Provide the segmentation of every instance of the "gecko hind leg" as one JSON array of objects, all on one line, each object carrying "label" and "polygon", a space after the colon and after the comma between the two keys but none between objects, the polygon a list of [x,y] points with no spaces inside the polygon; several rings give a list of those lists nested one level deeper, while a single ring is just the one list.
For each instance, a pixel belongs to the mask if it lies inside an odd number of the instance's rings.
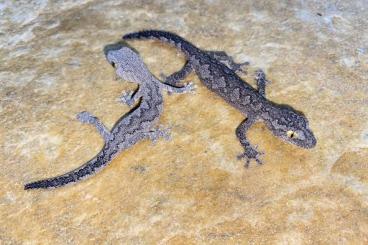
[{"label": "gecko hind leg", "polygon": [[213,58],[219,61],[227,66],[235,72],[240,72],[244,74],[247,74],[246,68],[249,64],[249,62],[236,63],[233,58],[224,51],[206,51],[208,55],[209,55]]},{"label": "gecko hind leg", "polygon": [[76,117],[79,121],[86,124],[90,124],[94,126],[105,141],[107,141],[111,138],[111,134],[108,129],[97,117],[86,111],[85,111],[78,113]]},{"label": "gecko hind leg", "polygon": [[243,166],[247,167],[249,166],[250,160],[254,159],[258,164],[262,164],[262,161],[258,157],[265,153],[257,151],[256,147],[254,147],[251,145],[246,137],[246,133],[247,131],[255,121],[255,120],[251,118],[247,118],[237,127],[236,131],[236,135],[244,149],[244,153],[238,155],[238,159],[245,159],[245,165]]},{"label": "gecko hind leg", "polygon": [[128,105],[130,107],[132,107],[142,95],[141,92],[142,91],[138,88],[137,90],[133,91],[127,91],[123,92],[119,99],[120,103]]},{"label": "gecko hind leg", "polygon": [[161,74],[161,78],[163,79],[164,83],[174,86],[176,86],[179,82],[183,80],[192,72],[193,68],[193,67],[190,61],[187,61],[184,65],[179,71],[175,72],[168,76],[166,76],[163,74]]},{"label": "gecko hind leg", "polygon": [[195,91],[196,87],[191,81],[183,86],[179,87],[166,83],[161,83],[160,81],[159,85],[164,89],[167,90],[167,91],[169,94],[176,93],[180,94],[183,93],[191,92]]},{"label": "gecko hind leg", "polygon": [[255,79],[257,83],[257,88],[259,93],[264,97],[265,97],[265,89],[267,84],[271,82],[270,81],[266,79],[266,76],[263,70],[260,69],[256,71],[255,75]]}]

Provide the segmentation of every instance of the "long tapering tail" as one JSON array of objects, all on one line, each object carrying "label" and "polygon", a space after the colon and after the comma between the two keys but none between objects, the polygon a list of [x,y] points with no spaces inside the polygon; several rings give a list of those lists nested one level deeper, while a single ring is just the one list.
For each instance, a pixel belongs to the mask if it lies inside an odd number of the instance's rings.
[{"label": "long tapering tail", "polygon": [[137,40],[150,39],[154,39],[162,41],[173,45],[182,51],[188,56],[195,50],[197,50],[197,48],[192,44],[187,41],[183,38],[174,33],[165,31],[155,30],[143,30],[145,31],[141,31],[127,34],[122,37],[124,40],[139,39]]},{"label": "long tapering tail", "polygon": [[55,177],[41,180],[29,183],[24,186],[24,190],[31,189],[42,189],[55,188],[63,186],[86,178],[90,176],[95,173],[103,167],[107,165],[111,159],[105,155],[103,150],[93,158],[78,168],[62,175]]}]

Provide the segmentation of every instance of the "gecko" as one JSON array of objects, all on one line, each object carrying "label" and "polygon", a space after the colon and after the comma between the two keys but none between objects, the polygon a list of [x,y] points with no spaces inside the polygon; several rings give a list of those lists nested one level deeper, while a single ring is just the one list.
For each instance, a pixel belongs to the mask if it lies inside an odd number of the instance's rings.
[{"label": "gecko", "polygon": [[68,184],[77,182],[94,174],[110,163],[117,154],[144,139],[149,139],[155,142],[160,138],[170,139],[170,130],[157,125],[160,116],[163,110],[163,98],[162,91],[165,90],[171,93],[183,93],[195,90],[193,84],[189,83],[184,86],[179,87],[163,83],[154,76],[148,69],[141,59],[139,55],[129,48],[121,45],[119,48],[112,49],[106,52],[106,56],[107,60],[115,69],[117,76],[125,80],[138,84],[138,88],[135,92],[131,91],[123,93],[120,99],[122,103],[124,103],[131,107],[139,101],[138,105],[129,112],[121,117],[110,131],[96,116],[86,111],[77,114],[77,119],[83,123],[93,125],[104,140],[104,144],[100,152],[94,157],[78,168],[59,176],[41,180],[26,184],[23,189],[50,188],[57,188]]},{"label": "gecko", "polygon": [[241,79],[237,72],[242,70],[242,66],[247,63],[236,63],[225,51],[212,51],[202,50],[183,38],[176,34],[171,32],[156,30],[145,30],[127,34],[122,37],[125,40],[138,40],[151,39],[158,40],[171,45],[183,52],[186,58],[186,62],[180,70],[172,74],[166,78],[165,82],[172,85],[175,85],[185,78],[194,70],[199,78],[207,88],[221,97],[229,104],[237,109],[247,117],[242,121],[236,129],[235,133],[244,151],[238,158],[245,160],[244,167],[248,167],[251,160],[255,160],[258,164],[262,164],[260,157],[263,153],[250,143],[246,135],[251,126],[256,122],[263,121],[268,129],[277,137],[287,142],[303,148],[313,148],[317,141],[304,114],[286,105],[280,105],[268,100],[265,91],[267,80],[264,72],[261,70],[256,71],[256,80],[257,88],[254,88],[245,81]]}]

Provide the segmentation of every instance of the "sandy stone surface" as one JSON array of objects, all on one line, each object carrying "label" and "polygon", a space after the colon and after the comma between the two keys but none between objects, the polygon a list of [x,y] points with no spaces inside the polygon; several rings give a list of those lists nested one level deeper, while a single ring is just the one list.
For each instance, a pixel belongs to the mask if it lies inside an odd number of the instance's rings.
[{"label": "sandy stone surface", "polygon": [[[368,25],[366,0],[334,1],[173,1],[14,1],[0,1],[0,244],[317,244],[368,244]],[[264,69],[272,82],[267,89],[267,97],[274,102],[288,104],[305,113],[318,140],[316,148],[307,150],[285,143],[272,135],[261,122],[249,131],[250,140],[266,153],[263,166],[253,164],[246,170],[236,156],[242,149],[233,132],[244,116],[205,88],[194,73],[187,78],[198,86],[195,94],[165,96],[164,112],[160,124],[172,127],[172,141],[161,140],[155,146],[146,140],[122,153],[100,173],[78,184],[55,190],[23,191],[23,185],[28,182],[60,174],[77,167],[95,155],[104,143],[92,127],[80,124],[74,117],[78,112],[86,110],[95,114],[110,127],[130,109],[116,102],[122,91],[134,88],[132,84],[116,79],[113,69],[105,60],[102,47],[117,41],[123,34],[147,28],[163,29],[177,32],[200,47],[209,50],[225,50],[238,61],[251,61],[250,73],[243,77],[254,86],[253,73],[258,67]],[[168,74],[177,70],[185,63],[184,57],[173,48],[153,41],[128,43],[138,51],[151,71],[157,76],[161,73]]]}]

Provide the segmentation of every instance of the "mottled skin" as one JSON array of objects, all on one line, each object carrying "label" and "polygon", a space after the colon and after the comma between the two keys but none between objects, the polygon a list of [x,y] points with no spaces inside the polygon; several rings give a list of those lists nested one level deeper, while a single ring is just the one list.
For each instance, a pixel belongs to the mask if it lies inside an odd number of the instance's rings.
[{"label": "mottled skin", "polygon": [[239,77],[236,72],[241,69],[242,64],[236,64],[231,57],[224,52],[205,51],[196,47],[176,34],[164,31],[150,30],[127,34],[122,37],[126,40],[135,39],[156,39],[173,45],[185,54],[187,61],[183,68],[179,71],[171,75],[167,78],[166,82],[174,85],[185,78],[193,69],[204,84],[212,91],[220,96],[231,105],[246,115],[247,119],[240,123],[236,130],[236,135],[244,149],[244,153],[238,156],[245,159],[245,165],[248,166],[251,159],[261,164],[259,157],[261,153],[256,150],[248,141],[246,135],[247,130],[258,120],[263,120],[271,132],[276,136],[292,144],[305,148],[313,148],[316,144],[316,140],[308,125],[308,121],[303,114],[287,106],[278,105],[267,100],[265,96],[265,88],[267,81],[265,75],[262,71],[258,71],[256,75],[258,89],[255,89]]},{"label": "mottled skin", "polygon": [[59,176],[30,183],[25,185],[25,189],[46,188],[54,188],[63,186],[67,184],[77,182],[95,173],[107,165],[119,152],[132,146],[138,142],[145,139],[151,139],[153,142],[162,137],[169,138],[169,130],[160,128],[156,126],[163,109],[163,101],[162,90],[166,90],[172,93],[181,93],[193,90],[192,83],[182,87],[176,87],[162,83],[151,74],[138,55],[126,46],[119,49],[111,50],[106,53],[107,60],[116,68],[117,75],[123,79],[139,84],[139,88],[133,93],[132,92],[123,94],[121,101],[131,106],[140,99],[140,103],[128,113],[121,117],[110,132],[99,119],[87,112],[82,112],[77,115],[78,120],[82,122],[94,125],[103,138],[105,143],[101,151],[92,159],[80,167],[65,174]]}]

